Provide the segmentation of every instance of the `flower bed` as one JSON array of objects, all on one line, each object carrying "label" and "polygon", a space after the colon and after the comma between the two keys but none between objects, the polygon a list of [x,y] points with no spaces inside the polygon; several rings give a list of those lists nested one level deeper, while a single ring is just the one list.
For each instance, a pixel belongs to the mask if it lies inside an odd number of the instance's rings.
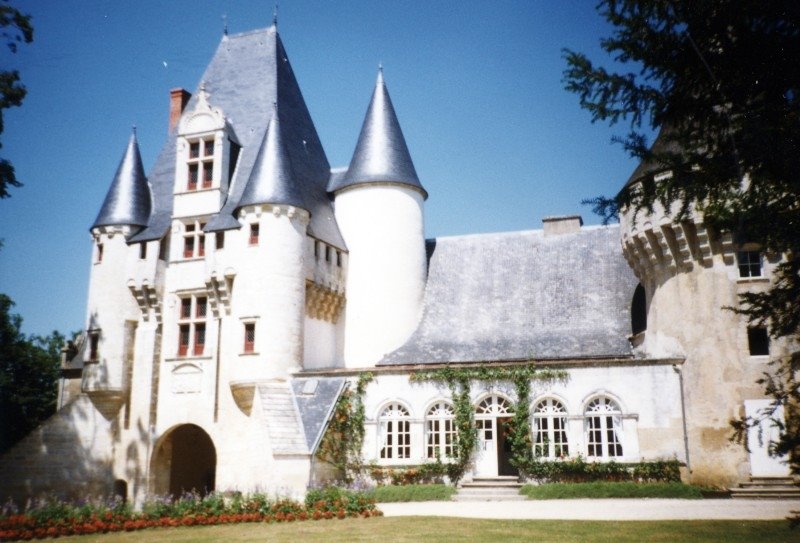
[{"label": "flower bed", "polygon": [[0,541],[28,540],[63,536],[139,530],[148,528],[227,524],[249,522],[289,522],[338,518],[379,516],[383,514],[375,506],[374,501],[361,492],[332,488],[309,491],[305,505],[289,499],[271,499],[262,493],[249,495],[213,493],[202,497],[196,494],[186,494],[177,499],[159,498],[146,502],[139,513],[120,501],[93,500],[78,504],[64,502],[53,498],[34,501],[22,512],[12,503],[6,504],[0,512]]}]

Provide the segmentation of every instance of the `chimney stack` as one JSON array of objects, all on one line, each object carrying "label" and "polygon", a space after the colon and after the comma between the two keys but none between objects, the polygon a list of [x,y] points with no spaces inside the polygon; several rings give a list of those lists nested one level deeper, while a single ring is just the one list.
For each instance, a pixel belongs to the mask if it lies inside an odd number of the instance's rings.
[{"label": "chimney stack", "polygon": [[191,93],[182,88],[175,88],[170,91],[170,100],[169,123],[168,132],[172,132],[188,102],[191,97]]},{"label": "chimney stack", "polygon": [[543,228],[545,236],[559,235],[564,234],[578,232],[583,224],[582,216],[578,215],[571,215],[567,216],[555,216],[545,217],[543,220]]}]

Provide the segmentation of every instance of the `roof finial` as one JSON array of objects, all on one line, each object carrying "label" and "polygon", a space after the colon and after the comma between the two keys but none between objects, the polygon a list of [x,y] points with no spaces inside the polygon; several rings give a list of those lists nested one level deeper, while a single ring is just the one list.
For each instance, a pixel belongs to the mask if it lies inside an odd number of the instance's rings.
[{"label": "roof finial", "polygon": [[223,14],[222,16],[223,24],[223,35],[226,36],[228,35],[228,31],[227,14]]},{"label": "roof finial", "polygon": [[278,19],[278,1],[276,0],[274,5],[273,14],[273,20],[272,22],[273,26],[277,27]]},{"label": "roof finial", "polygon": [[137,128],[135,122],[132,126],[132,133],[135,137],[136,135]]},{"label": "roof finial", "polygon": [[379,67],[378,65],[379,72],[383,73],[383,68],[382,61],[379,61]]}]

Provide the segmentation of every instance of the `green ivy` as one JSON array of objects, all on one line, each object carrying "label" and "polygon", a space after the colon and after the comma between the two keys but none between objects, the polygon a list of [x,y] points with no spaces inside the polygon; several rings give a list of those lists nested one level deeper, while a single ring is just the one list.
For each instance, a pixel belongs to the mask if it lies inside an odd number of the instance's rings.
[{"label": "green ivy", "polygon": [[451,366],[412,373],[409,378],[411,382],[438,382],[447,384],[450,389],[454,410],[454,423],[457,430],[455,446],[455,462],[450,465],[449,479],[454,485],[462,478],[468,467],[478,439],[470,393],[470,381],[494,382],[510,381],[515,384],[518,400],[511,426],[512,459],[511,464],[518,468],[528,464],[532,456],[532,443],[530,427],[530,385],[532,381],[549,382],[568,379],[567,371],[541,368],[529,364],[514,366],[489,366],[455,367]]},{"label": "green ivy", "polygon": [[372,373],[364,372],[359,375],[354,388],[347,387],[339,397],[317,453],[318,457],[334,466],[342,475],[346,482],[351,482],[357,474],[361,472],[363,465],[362,450],[365,432],[364,424],[365,414],[363,399],[367,386],[373,379]]}]

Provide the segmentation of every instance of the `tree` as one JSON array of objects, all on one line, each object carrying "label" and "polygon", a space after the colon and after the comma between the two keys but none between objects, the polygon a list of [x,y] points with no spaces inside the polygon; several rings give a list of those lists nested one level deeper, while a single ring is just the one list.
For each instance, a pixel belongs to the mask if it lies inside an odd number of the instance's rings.
[{"label": "tree", "polygon": [[[20,43],[30,43],[33,38],[33,28],[30,22],[31,17],[8,5],[8,0],[3,0],[0,4],[0,22],[1,34],[11,52],[15,54]],[[15,106],[19,107],[27,93],[25,86],[21,84],[18,70],[2,70],[0,74],[0,135],[4,130],[3,110]],[[0,199],[9,197],[8,187],[18,187],[22,184],[17,180],[14,168],[8,160],[0,158]]]},{"label": "tree", "polygon": [[60,351],[65,339],[63,335],[55,331],[46,337],[36,336],[26,337],[20,330],[22,319],[18,314],[11,314],[10,311],[14,303],[6,294],[0,294],[0,414],[0,452],[5,450],[27,434],[48,417],[55,412],[60,361]]},{"label": "tree", "polygon": [[[617,195],[588,200],[607,222],[624,209],[652,211],[653,202],[682,204],[675,220],[684,219],[692,206],[702,212],[706,224],[716,231],[732,232],[736,242],[759,242],[765,251],[783,256],[769,292],[743,294],[737,311],[745,315],[752,324],[767,326],[771,337],[800,340],[800,62],[800,3],[781,1],[699,0],[688,2],[673,0],[601,0],[597,10],[613,27],[613,35],[600,41],[619,68],[610,69],[594,64],[582,53],[566,50],[565,88],[579,96],[581,106],[591,113],[592,121],[629,124],[629,134],[616,140],[650,172],[643,182],[626,186]],[[772,372],[759,381],[778,406],[785,405],[789,422],[781,428],[781,440],[772,447],[774,453],[790,453],[793,471],[800,474],[800,424],[797,411],[800,406],[800,352],[772,362]],[[740,440],[753,419],[732,422]],[[643,126],[660,132],[652,147],[643,132]],[[654,173],[670,169],[672,176],[655,182]]]}]

